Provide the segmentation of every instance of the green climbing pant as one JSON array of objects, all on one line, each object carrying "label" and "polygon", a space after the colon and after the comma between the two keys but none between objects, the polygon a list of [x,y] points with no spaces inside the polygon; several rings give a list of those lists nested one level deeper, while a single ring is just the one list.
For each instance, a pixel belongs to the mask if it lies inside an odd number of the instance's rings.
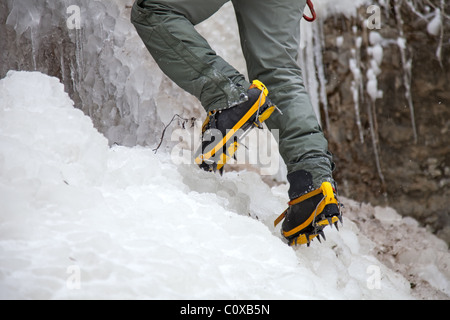
[{"label": "green climbing pant", "polygon": [[[278,129],[280,153],[286,163],[289,173],[304,170],[312,174],[313,188],[319,188],[323,181],[332,181],[332,157],[328,150],[328,144],[316,117],[303,81],[302,72],[298,62],[298,52],[300,40],[300,23],[306,0],[232,0],[238,23],[242,48],[246,61],[250,80],[258,79],[266,85],[269,90],[269,99],[278,106],[282,113],[275,113],[265,122],[270,130]],[[244,102],[250,83],[244,76],[213,51],[206,40],[195,30],[194,26],[210,17],[230,0],[137,0],[133,6],[131,19],[144,43],[163,72],[182,88],[198,98],[207,111],[226,109]]]}]

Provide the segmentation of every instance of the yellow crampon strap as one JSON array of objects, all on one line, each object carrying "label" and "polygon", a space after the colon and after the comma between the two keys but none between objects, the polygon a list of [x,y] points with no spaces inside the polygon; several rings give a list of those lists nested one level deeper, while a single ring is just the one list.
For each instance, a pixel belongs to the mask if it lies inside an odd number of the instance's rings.
[{"label": "yellow crampon strap", "polygon": [[[334,195],[334,191],[332,186],[330,182],[323,182],[321,187],[307,194],[293,200],[289,202],[289,206],[297,204],[322,193],[324,197],[323,199],[305,223],[290,231],[284,234],[285,236],[289,236],[294,234],[303,229],[310,224],[317,214],[322,212],[326,206],[330,204],[334,204],[339,205]],[[286,209],[274,222],[274,228],[285,218],[287,211]]]},{"label": "yellow crampon strap", "polygon": [[221,154],[219,162],[217,164],[217,170],[219,170],[224,167],[225,164],[233,157],[237,150],[240,145],[239,143],[235,141],[228,147],[227,152],[225,152]]},{"label": "yellow crampon strap", "polygon": [[254,80],[251,85],[250,88],[255,88],[255,87],[259,89],[263,92],[264,96],[268,96],[268,90],[264,84],[260,81],[258,80]]},{"label": "yellow crampon strap", "polygon": [[211,116],[215,113],[211,112],[208,112],[208,114],[203,124],[202,125],[202,132],[203,134],[206,130],[206,128],[210,121]]},{"label": "yellow crampon strap", "polygon": [[[195,158],[195,163],[199,165],[204,161],[208,160],[211,158],[224,147],[231,138],[235,136],[238,131],[255,113],[259,112],[260,107],[266,103],[266,99],[269,92],[265,85],[261,82],[257,80],[254,80],[250,88],[257,88],[261,90],[261,94],[259,98],[249,110],[236,124],[233,128],[227,131],[226,136],[216,144],[210,151],[200,155]],[[263,112],[257,119],[260,123],[268,119],[275,109],[275,106],[270,106],[273,108],[269,108]],[[202,132],[204,132],[210,120],[210,117],[215,114],[213,112],[209,112],[207,118],[204,122],[202,126]],[[225,163],[229,157],[221,157],[221,162]],[[223,164],[219,163],[222,168]],[[236,150],[232,153],[234,154]]]},{"label": "yellow crampon strap", "polygon": [[276,227],[285,217],[287,212],[287,208],[274,222],[274,227]]}]

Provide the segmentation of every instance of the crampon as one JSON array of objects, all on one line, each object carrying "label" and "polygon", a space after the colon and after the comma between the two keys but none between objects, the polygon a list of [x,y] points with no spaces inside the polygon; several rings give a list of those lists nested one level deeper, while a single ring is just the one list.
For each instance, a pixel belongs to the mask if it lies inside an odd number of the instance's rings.
[{"label": "crampon", "polygon": [[242,141],[252,128],[263,128],[263,122],[267,120],[277,108],[271,102],[267,97],[268,91],[266,87],[260,81],[255,80],[247,93],[250,100],[235,107],[229,109],[209,112],[207,117],[202,126],[202,143],[195,156],[195,163],[201,168],[206,171],[215,172],[218,170],[222,173],[224,165],[235,156],[236,152]]},{"label": "crampon", "polygon": [[309,246],[312,240],[316,239],[320,242],[327,239],[323,230],[327,226],[335,226],[339,231],[338,222],[343,224],[343,220],[341,210],[341,205],[337,200],[332,186],[330,182],[324,182],[319,189],[313,191],[289,202],[289,208],[284,211],[274,222],[275,227],[284,220],[281,231],[284,238],[290,246],[303,245],[305,244]]}]

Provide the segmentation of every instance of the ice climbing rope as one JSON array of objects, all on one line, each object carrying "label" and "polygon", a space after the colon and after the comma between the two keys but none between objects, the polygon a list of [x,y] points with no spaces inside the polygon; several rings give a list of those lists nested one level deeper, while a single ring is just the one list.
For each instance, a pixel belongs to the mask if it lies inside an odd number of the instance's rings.
[{"label": "ice climbing rope", "polygon": [[314,6],[311,0],[307,0],[307,4],[312,15],[312,17],[310,17],[305,14],[303,14],[304,19],[309,22],[311,22],[315,21],[317,16],[315,11]]}]

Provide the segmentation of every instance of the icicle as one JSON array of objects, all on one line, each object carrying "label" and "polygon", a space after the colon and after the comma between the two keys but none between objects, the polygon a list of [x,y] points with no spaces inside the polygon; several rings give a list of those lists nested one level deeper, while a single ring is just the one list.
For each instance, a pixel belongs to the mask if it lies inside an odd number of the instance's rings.
[{"label": "icicle", "polygon": [[301,31],[302,33],[301,38],[300,63],[302,67],[304,77],[305,85],[308,91],[313,108],[320,124],[323,125],[320,109],[320,105],[322,104],[325,118],[325,127],[330,130],[329,107],[326,89],[327,81],[325,75],[325,70],[323,64],[323,57],[322,52],[324,45],[323,24],[323,20],[317,20],[316,23],[306,23],[302,21]]},{"label": "icicle", "polygon": [[[351,49],[352,57],[349,62],[351,72],[352,72],[354,79],[352,82],[352,88],[354,104],[355,115],[355,119],[358,129],[361,144],[364,143],[364,134],[362,126],[360,111],[360,98],[363,94],[363,85],[361,68],[360,47],[361,49],[362,37],[356,37],[355,43],[356,49]],[[355,27],[352,32],[356,33],[357,29]]]},{"label": "icicle", "polygon": [[313,33],[316,32],[312,29],[314,24],[308,23],[302,20],[301,33],[302,31],[301,38],[300,63],[302,67],[305,85],[308,91],[312,105],[318,120],[321,125],[322,122],[321,115],[319,107],[319,84],[316,75],[315,61],[314,38]]},{"label": "icicle", "polygon": [[83,35],[82,30],[84,29],[75,29],[75,34],[76,54],[77,71],[78,75],[78,83],[81,84],[84,72],[84,60],[83,39]]},{"label": "icicle", "polygon": [[385,183],[385,179],[381,168],[381,164],[379,147],[379,143],[376,132],[376,126],[373,114],[373,109],[374,111],[373,105],[375,105],[376,104],[372,101],[371,101],[367,103],[367,111],[369,122],[371,136],[373,151],[374,151],[375,161],[377,169],[378,174],[382,185],[384,190]]},{"label": "icicle", "polygon": [[[359,85],[358,81],[354,80],[355,81],[352,81],[351,89],[353,93],[354,106],[356,123],[358,129],[360,141],[362,143],[364,143],[364,136],[360,114],[360,106],[359,101],[360,97],[359,92]],[[354,60],[350,60],[350,65],[354,65],[356,64]]]},{"label": "icicle", "polygon": [[321,19],[314,24],[313,34],[314,32],[314,54],[315,62],[317,73],[319,80],[319,93],[320,101],[323,106],[325,118],[325,124],[327,129],[330,130],[331,126],[330,123],[328,105],[328,101],[326,89],[327,81],[325,77],[325,73],[323,63],[323,57],[322,52],[324,45],[323,24],[323,20]]},{"label": "icicle", "polygon": [[64,55],[64,48],[62,44],[60,46],[60,61],[61,75],[62,83],[65,84],[66,78],[65,66]]},{"label": "icicle", "polygon": [[38,53],[38,45],[37,38],[35,35],[34,27],[30,27],[30,36],[32,55],[32,59],[33,67],[34,71],[37,71],[37,62],[36,58]]},{"label": "icicle", "polygon": [[402,63],[404,71],[403,74],[403,80],[405,88],[405,96],[407,100],[409,106],[411,119],[411,123],[413,132],[414,142],[416,145],[418,142],[418,135],[416,127],[415,114],[414,106],[412,98],[411,90],[412,74],[412,58],[407,59],[407,43],[403,28],[404,23],[401,14],[401,10],[399,0],[395,0],[394,7],[395,12],[397,21],[397,25],[399,30],[399,37],[397,41],[397,44],[400,50]]},{"label": "icicle", "polygon": [[[382,189],[385,190],[385,179],[381,168],[380,147],[378,131],[378,127],[376,107],[376,99],[383,97],[383,92],[378,89],[378,83],[377,76],[381,73],[380,66],[382,59],[382,46],[378,43],[374,43],[376,46],[367,48],[368,55],[373,57],[370,61],[370,66],[366,74],[367,81],[366,90],[371,100],[367,102],[367,113],[369,122],[370,132],[375,159],[376,167],[382,185]],[[377,38],[372,35],[371,39]]]},{"label": "icicle", "polygon": [[440,63],[440,64],[443,69],[442,58],[442,51],[444,36],[444,18],[445,20],[444,14],[445,4],[445,0],[441,0],[440,5],[441,7],[439,11],[440,17],[440,28],[439,43],[437,48],[436,53],[437,58]]}]

